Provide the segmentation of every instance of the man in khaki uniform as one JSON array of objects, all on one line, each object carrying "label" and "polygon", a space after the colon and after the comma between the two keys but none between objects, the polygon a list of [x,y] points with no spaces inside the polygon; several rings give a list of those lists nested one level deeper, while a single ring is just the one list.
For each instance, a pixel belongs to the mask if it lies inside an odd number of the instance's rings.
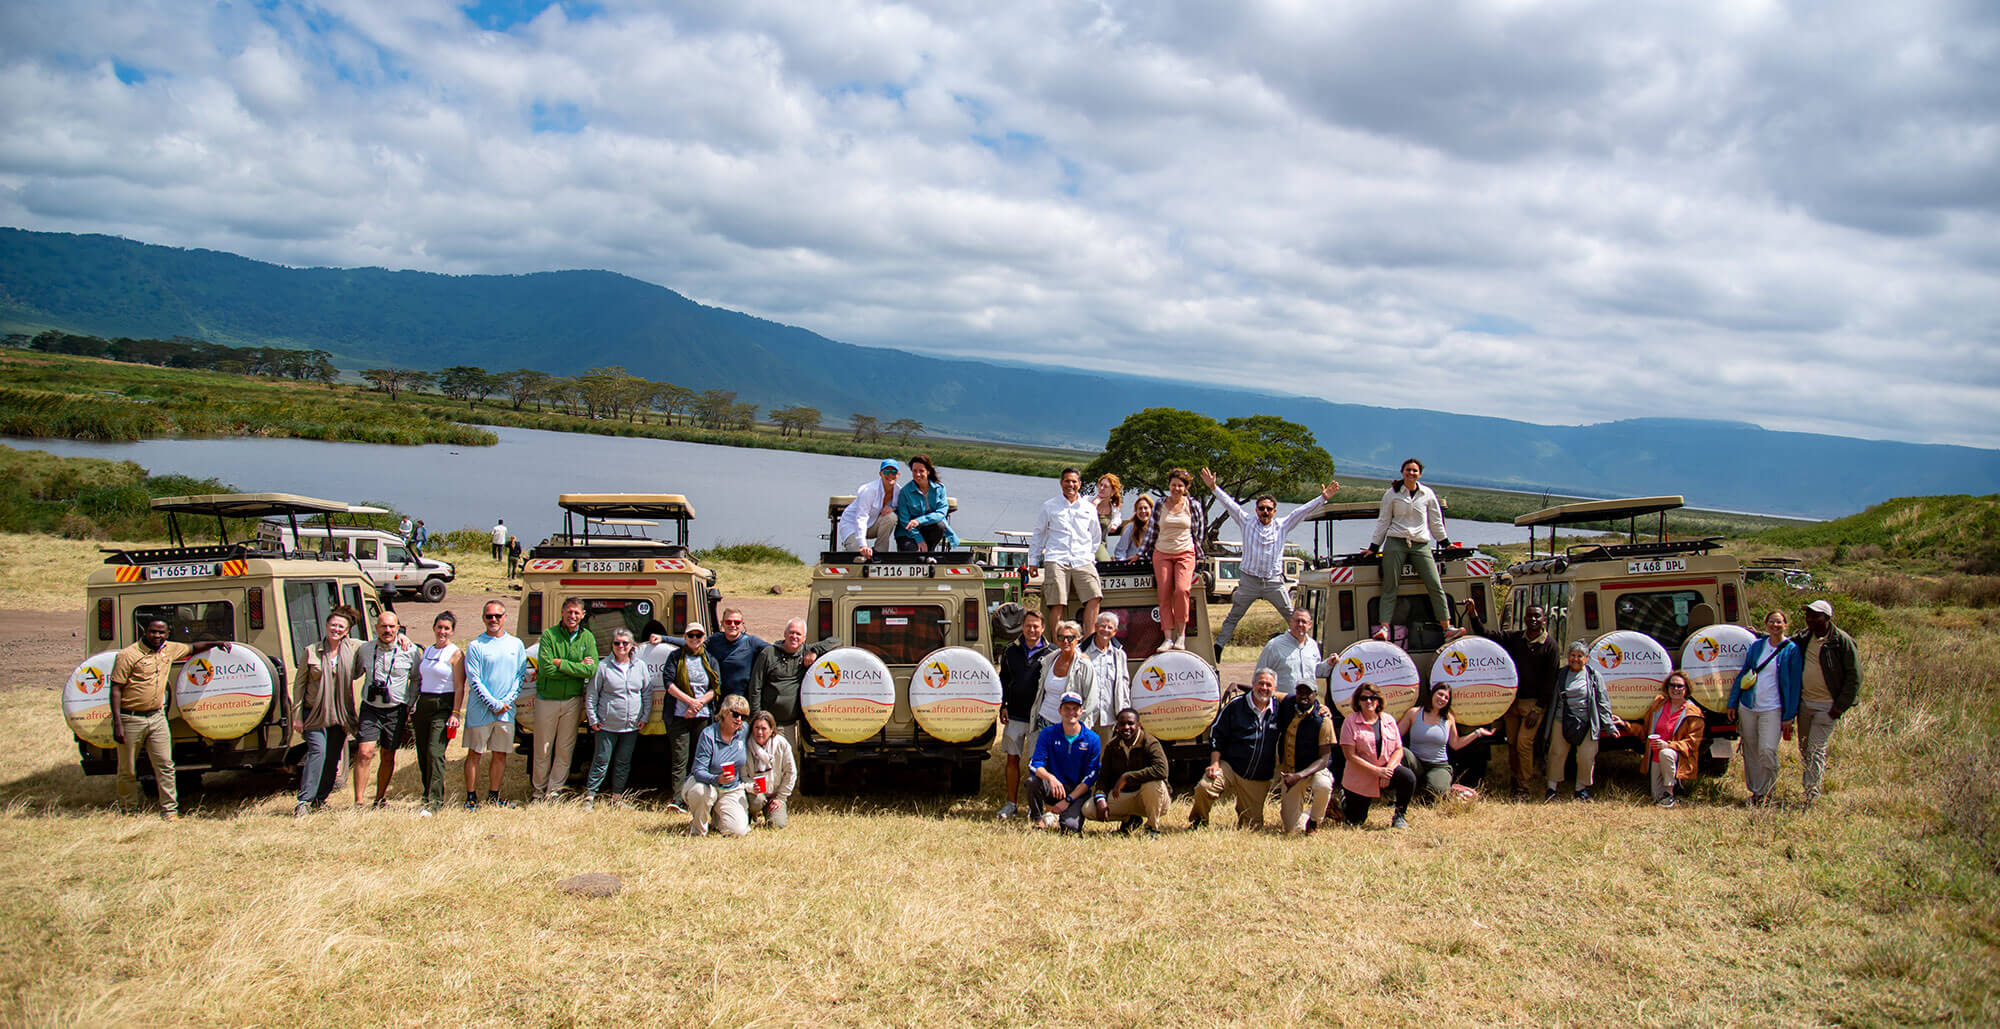
[{"label": "man in khaki uniform", "polygon": [[1165,815],[1171,801],[1167,780],[1169,767],[1164,747],[1157,739],[1141,729],[1137,710],[1126,706],[1117,713],[1109,739],[1105,741],[1095,786],[1095,793],[1088,817],[1102,821],[1122,819],[1120,833],[1128,835],[1143,822],[1148,836],[1159,834],[1159,820]]},{"label": "man in khaki uniform", "polygon": [[141,641],[122,649],[117,655],[109,678],[113,736],[118,752],[116,794],[119,807],[131,810],[137,807],[136,755],[141,746],[146,750],[157,784],[162,815],[168,822],[179,821],[171,732],[167,711],[170,672],[175,664],[214,647],[228,648],[224,642],[205,642],[192,645],[169,641],[170,625],[164,618],[153,618],[142,627]]}]

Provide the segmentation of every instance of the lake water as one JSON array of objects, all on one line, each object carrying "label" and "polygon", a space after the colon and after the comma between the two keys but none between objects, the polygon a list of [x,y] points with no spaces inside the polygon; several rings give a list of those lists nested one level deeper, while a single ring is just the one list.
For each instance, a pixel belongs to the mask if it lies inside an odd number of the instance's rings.
[{"label": "lake water", "polygon": [[[691,539],[697,548],[724,542],[767,542],[808,558],[824,548],[826,498],[849,493],[875,475],[876,459],[495,427],[499,442],[491,447],[429,445],[413,447],[268,438],[168,439],[115,443],[7,438],[7,445],[57,454],[133,461],[155,474],[174,473],[218,479],[246,492],[287,492],[352,502],[379,501],[424,519],[434,531],[471,527],[486,530],[500,517],[525,540],[538,540],[561,527],[555,495],[566,492],[672,492],[687,495],[696,513]],[[952,527],[964,539],[992,539],[994,530],[1032,530],[1042,502],[1058,492],[1054,480],[941,467],[938,474],[960,506]],[[1528,531],[1508,524],[1450,520],[1451,538],[1470,543],[1524,542]],[[1352,521],[1336,526],[1336,552],[1358,551],[1366,545],[1373,521]],[[1295,530],[1292,541],[1311,549],[1310,535]],[[908,457],[885,449],[883,456]],[[1223,539],[1238,538],[1227,527]]]}]

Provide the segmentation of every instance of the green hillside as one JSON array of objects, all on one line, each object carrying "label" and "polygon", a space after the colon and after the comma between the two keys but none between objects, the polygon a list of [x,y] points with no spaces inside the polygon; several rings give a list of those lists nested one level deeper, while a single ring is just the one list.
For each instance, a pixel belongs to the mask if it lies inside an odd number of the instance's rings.
[{"label": "green hillside", "polygon": [[1883,556],[1940,563],[1971,574],[2000,574],[2000,493],[1982,496],[1958,495],[1895,498],[1873,506],[1857,514],[1825,522],[1767,530],[1757,537],[1761,542],[1781,547],[1879,548]]}]

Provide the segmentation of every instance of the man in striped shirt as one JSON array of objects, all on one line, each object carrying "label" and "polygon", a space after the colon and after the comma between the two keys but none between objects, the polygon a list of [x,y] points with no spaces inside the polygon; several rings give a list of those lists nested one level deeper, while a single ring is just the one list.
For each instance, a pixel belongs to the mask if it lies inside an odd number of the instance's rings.
[{"label": "man in striped shirt", "polygon": [[1242,536],[1242,553],[1238,584],[1234,592],[1231,609],[1216,638],[1217,660],[1251,605],[1260,598],[1268,601],[1288,623],[1293,612],[1283,574],[1283,553],[1288,533],[1295,525],[1317,513],[1341,489],[1337,480],[1324,484],[1319,497],[1280,518],[1276,516],[1277,500],[1268,492],[1256,498],[1253,518],[1218,484],[1216,475],[1206,466],[1200,471],[1203,479],[1236,524]]}]

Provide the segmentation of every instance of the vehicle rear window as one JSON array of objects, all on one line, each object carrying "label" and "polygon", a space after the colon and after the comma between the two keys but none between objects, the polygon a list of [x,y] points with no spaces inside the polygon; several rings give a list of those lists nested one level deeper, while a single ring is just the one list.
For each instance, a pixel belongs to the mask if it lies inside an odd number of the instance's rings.
[{"label": "vehicle rear window", "polygon": [[[1444,629],[1433,609],[1428,593],[1405,593],[1398,594],[1395,600],[1394,618],[1389,623],[1390,640],[1410,651],[1435,651],[1444,643]],[[1369,599],[1367,606],[1370,626],[1381,624],[1379,613],[1380,597]],[[1457,609],[1459,599],[1446,592],[1446,602]]]},{"label": "vehicle rear window", "polygon": [[169,640],[189,644],[201,642],[232,641],[237,639],[233,604],[225,600],[191,603],[142,605],[133,608],[133,639],[142,638],[144,625],[156,618],[165,618],[169,625]]},{"label": "vehicle rear window", "polygon": [[[653,631],[667,635],[664,624],[659,620],[654,601],[647,598],[582,598],[585,608],[584,627],[590,630],[595,638],[599,657],[610,655],[613,633],[620,628],[629,629],[642,644]],[[561,625],[560,606],[552,624]]]},{"label": "vehicle rear window", "polygon": [[951,641],[951,626],[947,611],[942,605],[867,605],[854,608],[851,620],[852,644],[872,651],[889,664],[913,664]]},{"label": "vehicle rear window", "polygon": [[1136,605],[1129,607],[1100,607],[1100,615],[1111,614],[1118,618],[1117,637],[1130,659],[1144,659],[1156,653],[1164,639],[1164,633],[1159,621],[1157,605]]},{"label": "vehicle rear window", "polygon": [[1616,628],[1645,632],[1671,651],[1678,651],[1691,629],[1689,622],[1691,609],[1704,602],[1701,593],[1695,590],[1620,593],[1614,604]]}]

